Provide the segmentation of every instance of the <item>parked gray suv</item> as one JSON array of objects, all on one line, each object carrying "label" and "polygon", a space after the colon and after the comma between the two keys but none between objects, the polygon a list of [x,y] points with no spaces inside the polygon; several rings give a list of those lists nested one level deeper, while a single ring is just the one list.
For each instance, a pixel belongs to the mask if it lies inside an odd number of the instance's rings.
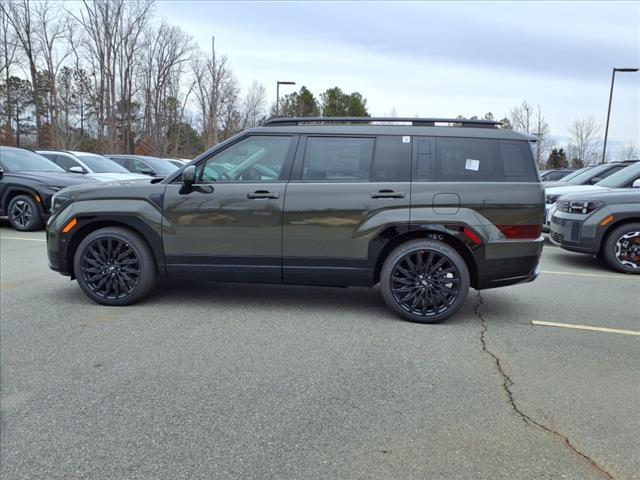
[{"label": "parked gray suv", "polygon": [[137,302],[151,291],[159,278],[198,278],[202,280],[336,286],[379,286],[389,307],[407,320],[425,323],[440,322],[455,313],[465,301],[470,286],[479,290],[531,281],[536,278],[543,241],[541,234],[544,211],[544,195],[527,136],[499,128],[496,122],[453,119],[305,118],[276,118],[217,145],[165,179],[66,189],[54,197],[54,214],[46,229],[50,268],[77,279],[84,292],[97,303],[120,306]]}]

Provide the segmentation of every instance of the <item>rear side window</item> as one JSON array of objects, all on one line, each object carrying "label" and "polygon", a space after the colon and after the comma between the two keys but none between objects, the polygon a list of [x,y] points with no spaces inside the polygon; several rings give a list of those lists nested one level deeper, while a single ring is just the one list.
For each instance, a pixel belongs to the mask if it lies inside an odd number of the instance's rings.
[{"label": "rear side window", "polygon": [[369,181],[373,152],[374,138],[338,137],[308,137],[306,143],[303,166],[302,179],[308,181]]},{"label": "rear side window", "polygon": [[376,140],[371,177],[371,182],[402,182],[410,180],[411,158],[411,143],[407,142],[403,142],[402,136],[383,136],[378,137]]},{"label": "rear side window", "polygon": [[488,139],[442,137],[437,139],[437,180],[445,182],[456,182],[505,181],[500,160],[497,141]]},{"label": "rear side window", "polygon": [[[502,159],[505,181],[512,182],[524,182],[537,180],[535,168],[530,149],[526,142],[504,141],[499,141],[499,145]],[[557,174],[562,172],[553,172]]]}]

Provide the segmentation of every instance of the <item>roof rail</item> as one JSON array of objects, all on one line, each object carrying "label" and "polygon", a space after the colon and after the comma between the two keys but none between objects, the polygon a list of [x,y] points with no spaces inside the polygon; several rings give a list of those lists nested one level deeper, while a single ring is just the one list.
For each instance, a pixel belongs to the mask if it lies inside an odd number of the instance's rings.
[{"label": "roof rail", "polygon": [[456,126],[468,127],[495,128],[502,122],[491,120],[465,119],[455,118],[434,118],[388,117],[288,117],[273,117],[264,121],[263,126],[273,125],[290,126],[308,124],[321,124],[338,123],[361,124],[384,123],[408,123],[414,126],[436,126],[436,124],[453,124]]}]

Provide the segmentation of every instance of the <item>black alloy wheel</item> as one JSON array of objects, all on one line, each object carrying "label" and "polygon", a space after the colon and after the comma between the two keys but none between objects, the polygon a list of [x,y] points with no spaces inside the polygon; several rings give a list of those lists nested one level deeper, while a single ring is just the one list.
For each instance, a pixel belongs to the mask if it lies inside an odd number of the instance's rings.
[{"label": "black alloy wheel", "polygon": [[88,234],[80,243],[74,255],[74,273],[81,288],[87,296],[96,302],[107,305],[121,306],[135,303],[150,293],[156,285],[158,279],[157,266],[153,253],[145,239],[135,232],[127,228],[114,226],[102,228]]},{"label": "black alloy wheel", "polygon": [[395,300],[403,309],[412,314],[429,317],[444,313],[452,305],[459,294],[460,274],[457,268],[449,258],[439,252],[423,250],[418,250],[409,253],[403,257],[395,264],[391,278],[392,290]]},{"label": "black alloy wheel", "polygon": [[421,323],[436,323],[444,320],[454,314],[465,301],[469,291],[470,277],[466,264],[458,252],[448,244],[434,240],[413,240],[397,247],[385,260],[380,276],[382,294],[388,306],[405,319]]},{"label": "black alloy wheel", "polygon": [[126,297],[135,289],[140,279],[140,261],[134,249],[127,243],[117,237],[100,237],[89,244],[84,250],[81,261],[81,272],[88,287],[99,297],[115,300]]}]

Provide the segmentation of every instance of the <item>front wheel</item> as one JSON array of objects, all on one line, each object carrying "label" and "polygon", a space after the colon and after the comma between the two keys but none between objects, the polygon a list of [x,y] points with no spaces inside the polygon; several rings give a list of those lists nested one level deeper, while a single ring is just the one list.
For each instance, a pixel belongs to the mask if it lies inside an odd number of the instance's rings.
[{"label": "front wheel", "polygon": [[382,294],[387,305],[404,319],[420,323],[437,323],[449,318],[462,306],[468,294],[470,282],[469,272],[465,262],[456,250],[443,242],[425,239],[409,241],[392,251],[385,261],[381,271],[380,280]]},{"label": "front wheel", "polygon": [[603,256],[608,265],[612,268],[621,272],[636,274],[640,274],[640,223],[628,223],[616,228],[611,232],[607,236],[603,246]]},{"label": "front wheel", "polygon": [[39,208],[34,199],[28,195],[18,195],[12,199],[8,206],[7,212],[10,225],[15,229],[19,231],[32,231],[41,229],[44,224]]},{"label": "front wheel", "polygon": [[157,270],[153,254],[144,239],[129,229],[118,227],[107,227],[96,230],[85,237],[79,245],[74,258],[74,272],[80,287],[88,297],[100,304],[118,306],[133,304],[145,297],[153,290],[157,281]]}]

